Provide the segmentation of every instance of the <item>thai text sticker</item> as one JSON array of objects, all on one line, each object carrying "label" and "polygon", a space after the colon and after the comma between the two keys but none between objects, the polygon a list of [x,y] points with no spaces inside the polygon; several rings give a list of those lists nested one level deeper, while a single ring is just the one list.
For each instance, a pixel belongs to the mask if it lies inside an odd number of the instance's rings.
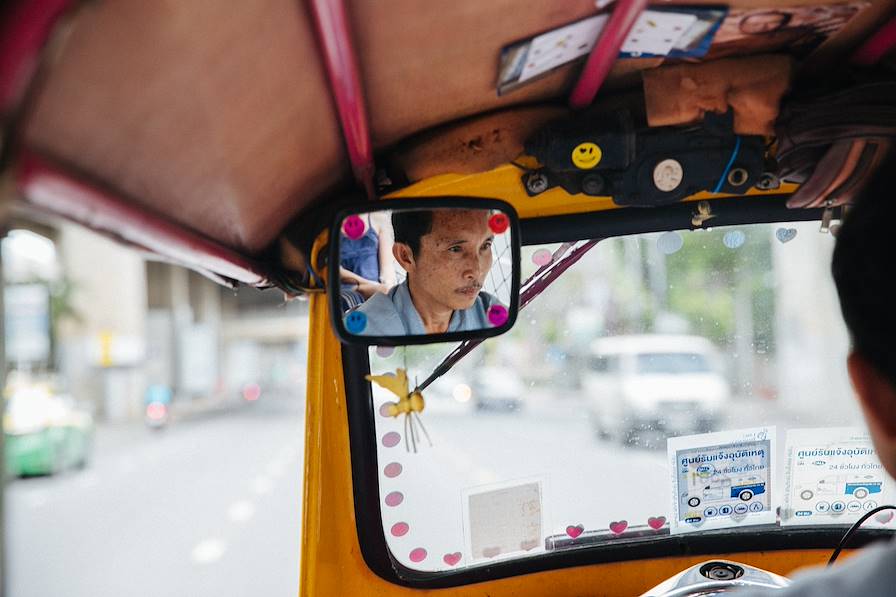
[{"label": "thai text sticker", "polygon": [[766,427],[669,438],[667,445],[673,479],[673,516],[669,527],[673,534],[757,524],[773,524],[777,520],[772,499],[772,462],[774,451],[774,427]]},{"label": "thai text sticker", "polygon": [[[887,474],[877,457],[868,432],[860,428],[789,429],[786,436],[785,500],[781,515],[781,525],[853,524],[864,514],[883,504],[891,503],[893,496]],[[873,518],[867,522],[868,526],[885,526],[884,521]]]}]

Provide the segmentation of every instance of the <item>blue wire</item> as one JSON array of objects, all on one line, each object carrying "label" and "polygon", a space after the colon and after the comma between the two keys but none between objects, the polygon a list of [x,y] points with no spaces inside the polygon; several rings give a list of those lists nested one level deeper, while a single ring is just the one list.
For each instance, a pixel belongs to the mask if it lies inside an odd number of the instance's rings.
[{"label": "blue wire", "polygon": [[723,186],[725,180],[737,157],[741,146],[741,138],[737,135],[735,146],[731,156],[715,188],[712,192],[715,193],[719,193]]}]

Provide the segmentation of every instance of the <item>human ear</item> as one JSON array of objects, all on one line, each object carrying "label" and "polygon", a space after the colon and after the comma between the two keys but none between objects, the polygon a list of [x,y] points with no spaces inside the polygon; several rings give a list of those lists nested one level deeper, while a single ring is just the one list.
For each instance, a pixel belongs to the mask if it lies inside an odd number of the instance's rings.
[{"label": "human ear", "polygon": [[848,357],[847,364],[849,375],[869,425],[873,432],[892,444],[896,444],[896,389],[890,381],[886,378],[862,356],[856,352],[852,352]]},{"label": "human ear", "polygon": [[415,268],[415,261],[410,246],[404,243],[395,242],[392,248],[393,256],[402,268],[407,272],[412,273]]}]

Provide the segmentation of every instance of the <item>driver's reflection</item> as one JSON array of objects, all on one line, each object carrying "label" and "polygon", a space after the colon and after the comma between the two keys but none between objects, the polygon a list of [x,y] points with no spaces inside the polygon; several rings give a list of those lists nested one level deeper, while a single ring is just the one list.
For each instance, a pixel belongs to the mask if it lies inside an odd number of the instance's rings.
[{"label": "driver's reflection", "polygon": [[459,210],[458,209],[395,211],[392,215],[394,238],[393,255],[398,263],[407,273],[406,280],[385,294],[376,293],[356,310],[367,315],[367,325],[361,333],[374,336],[401,336],[477,330],[490,327],[486,311],[494,304],[498,304],[497,298],[481,289],[485,278],[492,266],[492,246],[494,235],[489,225],[490,211],[481,209]]}]

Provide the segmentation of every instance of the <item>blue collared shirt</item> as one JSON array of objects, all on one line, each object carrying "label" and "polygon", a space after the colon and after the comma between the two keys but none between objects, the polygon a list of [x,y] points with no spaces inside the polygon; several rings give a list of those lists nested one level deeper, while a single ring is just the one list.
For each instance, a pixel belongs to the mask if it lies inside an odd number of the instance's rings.
[{"label": "blue collared shirt", "polygon": [[[360,335],[377,336],[406,336],[427,334],[422,320],[412,302],[407,280],[393,287],[387,294],[377,293],[356,309],[367,316],[367,325]],[[453,311],[447,332],[471,331],[493,327],[488,319],[487,312],[492,305],[500,303],[495,296],[481,290],[472,306],[467,309]]]}]

